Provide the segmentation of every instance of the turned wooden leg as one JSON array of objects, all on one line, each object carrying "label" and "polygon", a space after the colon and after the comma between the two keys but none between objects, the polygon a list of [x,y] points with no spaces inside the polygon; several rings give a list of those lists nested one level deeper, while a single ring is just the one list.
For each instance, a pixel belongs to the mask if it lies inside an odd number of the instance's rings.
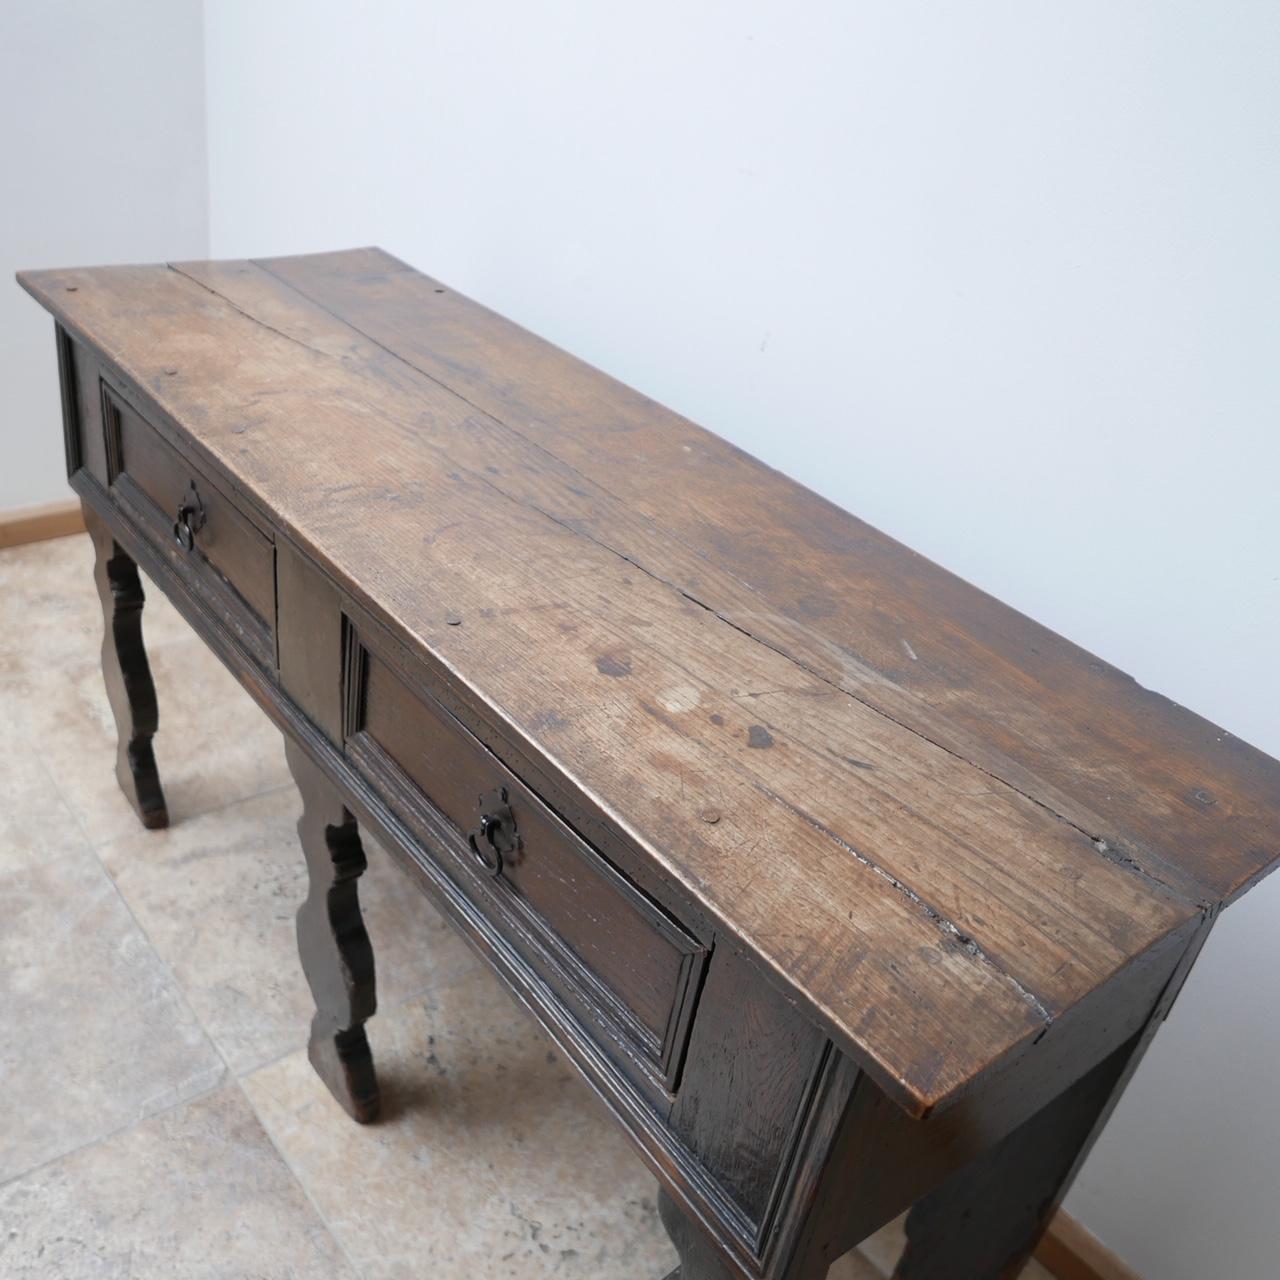
[{"label": "turned wooden leg", "polygon": [[1035,1116],[917,1203],[907,1216],[907,1248],[894,1274],[895,1280],[1012,1280],[1021,1273],[1129,1077],[1141,1047],[1132,1041],[1104,1061]]},{"label": "turned wooden leg", "polygon": [[101,654],[105,684],[118,735],[116,774],[121,788],[147,828],[162,828],[168,825],[167,809],[157,770],[152,744],[158,721],[158,706],[142,636],[144,596],[137,565],[115,541],[109,529],[87,504],[83,504],[84,520],[95,550],[94,575],[104,614],[104,633]]},{"label": "turned wooden leg", "polygon": [[734,1273],[727,1268],[707,1242],[701,1231],[690,1221],[664,1188],[660,1188],[658,1195],[659,1215],[680,1257],[680,1265],[665,1280],[735,1280]]},{"label": "turned wooden leg", "polygon": [[300,959],[317,1006],[310,1030],[309,1055],[312,1064],[335,1098],[359,1123],[374,1121],[379,1110],[379,1089],[363,1024],[376,1009],[374,960],[371,943],[362,921],[356,882],[366,866],[355,817],[344,807],[336,789],[299,746],[286,738],[286,757],[304,804],[297,828],[309,870],[309,892],[296,917]]}]

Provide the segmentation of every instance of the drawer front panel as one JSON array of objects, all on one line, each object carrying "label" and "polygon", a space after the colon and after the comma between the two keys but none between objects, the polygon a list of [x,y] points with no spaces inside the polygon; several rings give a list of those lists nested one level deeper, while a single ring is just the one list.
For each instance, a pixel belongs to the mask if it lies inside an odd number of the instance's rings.
[{"label": "drawer front panel", "polygon": [[[363,645],[348,622],[347,721],[344,732],[350,753],[375,783],[390,770],[452,824],[468,846],[467,862],[489,875],[503,902],[552,962],[553,978],[578,1009],[608,1026],[612,1040],[625,1039],[631,1054],[663,1089],[673,1090],[706,955],[699,942],[571,829],[436,700],[410,686],[389,663]],[[503,829],[486,838],[485,817],[500,817]]]},{"label": "drawer front panel", "polygon": [[175,528],[181,506],[187,508],[186,524],[193,530],[186,557],[209,577],[252,622],[267,637],[274,631],[275,611],[274,550],[272,540],[240,512],[225,495],[204,476],[119,394],[104,381],[101,396],[109,485],[128,496],[148,516],[158,538],[167,544],[179,545]]}]

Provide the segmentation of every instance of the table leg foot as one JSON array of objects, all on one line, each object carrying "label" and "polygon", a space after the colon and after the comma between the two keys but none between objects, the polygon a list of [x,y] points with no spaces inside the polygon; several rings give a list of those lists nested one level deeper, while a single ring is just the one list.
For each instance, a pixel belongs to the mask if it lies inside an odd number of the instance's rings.
[{"label": "table leg foot", "polygon": [[85,521],[95,552],[94,576],[104,614],[102,665],[107,694],[117,729],[118,740],[116,774],[121,789],[146,828],[162,828],[168,825],[167,808],[159,778],[151,741],[158,725],[157,699],[142,636],[142,614],[145,598],[136,562],[116,543],[109,529],[91,508],[84,504]]},{"label": "table leg foot", "polygon": [[357,882],[366,865],[356,820],[343,804],[337,791],[301,747],[286,739],[286,756],[304,803],[297,828],[309,871],[309,892],[297,915],[297,938],[302,965],[317,1006],[311,1027],[308,1054],[315,1070],[342,1107],[361,1124],[376,1119],[379,1108],[379,1088],[363,1023],[376,1011],[374,956],[359,906]]},{"label": "table leg foot", "polygon": [[380,1105],[380,1094],[371,1052],[363,1026],[331,1032],[329,1020],[318,1014],[313,1020],[307,1053],[313,1067],[334,1096],[358,1123],[370,1123],[377,1118]]}]

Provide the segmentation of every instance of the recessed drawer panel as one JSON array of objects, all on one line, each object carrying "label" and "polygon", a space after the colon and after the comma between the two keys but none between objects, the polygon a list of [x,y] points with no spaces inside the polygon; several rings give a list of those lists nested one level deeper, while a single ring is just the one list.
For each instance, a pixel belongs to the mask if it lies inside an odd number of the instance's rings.
[{"label": "recessed drawer panel", "polygon": [[227,613],[246,631],[260,657],[271,659],[275,612],[274,542],[253,523],[119,393],[104,381],[101,387],[102,416],[106,445],[108,482],[111,488],[131,503],[146,520],[154,535],[167,549],[180,548],[185,562],[193,568]]},{"label": "recessed drawer panel", "polygon": [[371,780],[412,796],[444,816],[459,834],[454,851],[467,869],[484,875],[514,926],[512,941],[569,998],[581,1018],[598,1022],[663,1089],[673,1090],[706,955],[700,942],[568,826],[427,691],[413,688],[384,658],[369,650],[347,623],[347,698],[345,736],[348,752]]}]

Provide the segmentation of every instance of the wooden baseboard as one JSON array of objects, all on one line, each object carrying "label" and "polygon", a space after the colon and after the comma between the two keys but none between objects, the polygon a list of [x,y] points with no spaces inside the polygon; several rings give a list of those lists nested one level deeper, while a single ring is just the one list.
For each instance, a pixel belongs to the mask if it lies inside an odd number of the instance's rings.
[{"label": "wooden baseboard", "polygon": [[71,499],[62,501],[0,512],[0,549],[83,532],[85,527],[79,500]]},{"label": "wooden baseboard", "polygon": [[1143,1280],[1137,1274],[1068,1213],[1059,1210],[1035,1253],[1036,1259],[1059,1280]]}]

